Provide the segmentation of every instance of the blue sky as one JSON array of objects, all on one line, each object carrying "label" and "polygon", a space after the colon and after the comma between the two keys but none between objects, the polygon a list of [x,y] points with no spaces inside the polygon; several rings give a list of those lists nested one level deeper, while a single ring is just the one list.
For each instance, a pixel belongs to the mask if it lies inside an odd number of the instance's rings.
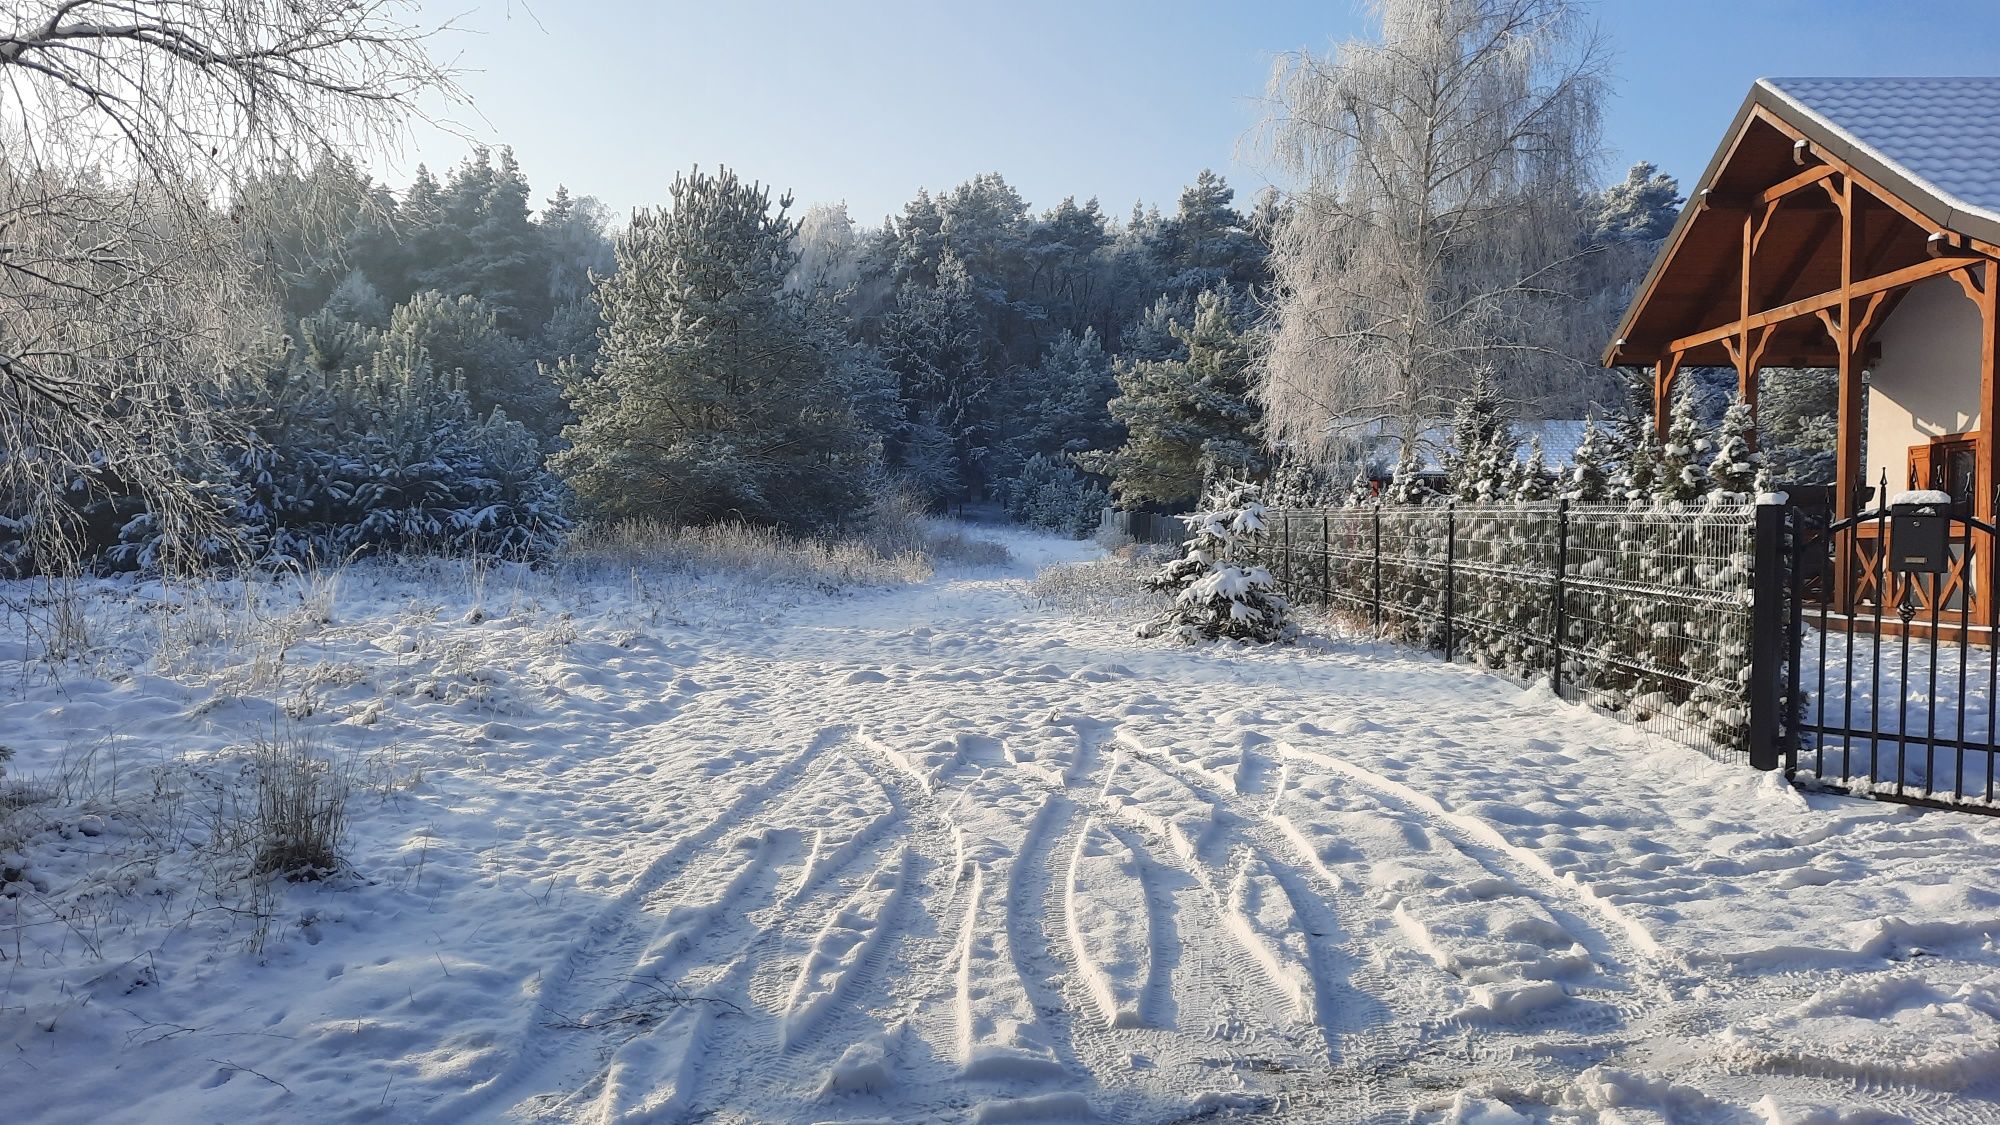
[{"label": "blue sky", "polygon": [[[1000,171],[1039,211],[1069,194],[1098,197],[1107,211],[1122,217],[1138,199],[1167,207],[1203,166],[1223,171],[1246,201],[1269,177],[1249,135],[1263,113],[1262,92],[1276,53],[1305,46],[1316,50],[1369,29],[1361,3],[1046,0],[690,3],[685,0],[423,0],[428,20],[456,19],[461,29],[439,44],[458,63],[478,113],[458,115],[475,140],[513,145],[540,199],[562,182],[624,211],[660,201],[677,169],[722,164],[796,194],[800,203],[846,201],[857,220],[873,225],[924,186],[936,191],[988,170]],[[1606,111],[1604,176],[1615,179],[1634,160],[1649,159],[1686,181],[1698,175],[1751,81],[1759,75],[2000,73],[2000,0],[1601,0],[1592,11],[1611,47],[1615,94]],[[387,178],[400,186],[417,160],[448,167],[467,151],[464,139],[423,129]]]}]

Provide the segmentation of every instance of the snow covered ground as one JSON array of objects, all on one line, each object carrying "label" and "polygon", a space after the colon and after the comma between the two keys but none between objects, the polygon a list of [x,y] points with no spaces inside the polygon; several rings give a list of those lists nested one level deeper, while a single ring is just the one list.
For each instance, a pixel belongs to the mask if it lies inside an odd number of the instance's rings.
[{"label": "snow covered ground", "polygon": [[[841,597],[636,573],[565,585],[528,572],[354,568],[334,590],[271,593],[282,636],[231,634],[226,589],[177,613],[139,608],[150,592],[117,582],[97,590],[96,649],[60,674],[26,666],[18,619],[0,639],[0,740],[40,791],[0,838],[0,1087],[6,1121],[1173,1121],[1207,1117],[1292,1121],[1970,1122],[2000,1120],[2000,820],[1798,793],[1504,680],[1388,646],[1322,637],[1291,649],[1179,648],[1134,639],[1130,621],[1067,618],[1025,596],[1034,567],[1093,555],[1090,546],[1005,532],[1016,563]],[[354,769],[347,875],[317,884],[249,883],[228,846],[245,747],[301,739]]]}]

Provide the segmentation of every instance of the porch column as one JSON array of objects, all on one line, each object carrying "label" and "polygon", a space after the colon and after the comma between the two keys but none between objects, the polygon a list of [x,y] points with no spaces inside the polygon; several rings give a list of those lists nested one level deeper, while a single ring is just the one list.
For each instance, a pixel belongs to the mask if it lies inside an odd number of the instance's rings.
[{"label": "porch column", "polygon": [[[1838,378],[1836,491],[1833,516],[1836,521],[1852,517],[1858,510],[1858,496],[1865,468],[1861,460],[1863,404],[1859,349],[1855,324],[1856,303],[1851,294],[1855,271],[1856,212],[1852,177],[1843,177],[1838,202],[1841,215],[1841,293],[1836,324],[1829,324],[1836,346]],[[1834,611],[1846,614],[1850,609],[1855,566],[1854,535],[1839,536],[1833,574],[1829,576]]]},{"label": "porch column", "polygon": [[[2000,261],[1989,259],[1982,266],[1983,286],[1977,298],[1981,314],[1980,355],[1981,384],[1978,464],[1974,510],[1980,519],[1992,526],[2000,516],[2000,496],[1995,495],[2000,486]],[[1974,567],[1979,573],[1970,576],[1975,593],[1970,605],[1976,619],[1984,619],[1991,611],[1992,599],[2000,596],[2000,590],[1987,588],[1995,571],[1991,558],[1985,568]],[[2000,537],[1989,537],[1986,547],[1989,553],[2000,553]],[[1990,638],[1991,643],[2000,643],[2000,638]]]}]

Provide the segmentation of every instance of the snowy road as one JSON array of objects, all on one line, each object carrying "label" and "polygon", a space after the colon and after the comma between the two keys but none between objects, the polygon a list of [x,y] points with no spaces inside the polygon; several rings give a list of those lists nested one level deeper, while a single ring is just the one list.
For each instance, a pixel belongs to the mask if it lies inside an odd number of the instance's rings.
[{"label": "snowy road", "polygon": [[[1064,620],[1025,599],[1033,564],[1087,554],[1085,546],[1016,536],[1017,567],[707,624],[621,627],[619,611],[577,615],[580,636],[554,645],[534,608],[475,623],[348,611],[311,652],[328,665],[367,665],[365,677],[329,686],[317,719],[331,735],[400,746],[427,763],[422,785],[361,815],[357,886],[292,891],[293,925],[260,963],[168,945],[138,996],[80,970],[16,989],[1,1080],[26,1091],[32,1120],[1173,1121],[1215,1114],[1279,1121],[1622,1121],[1995,1120],[2000,1108],[2000,822],[1797,794],[1508,682],[1383,645],[1327,640],[1288,650],[1176,649],[1134,639],[1128,624]],[[143,677],[90,697],[129,731],[209,730],[231,712],[185,698],[150,708]],[[45,1032],[29,1018],[79,987],[108,997]],[[14,693],[0,718],[50,728],[51,694]]]}]

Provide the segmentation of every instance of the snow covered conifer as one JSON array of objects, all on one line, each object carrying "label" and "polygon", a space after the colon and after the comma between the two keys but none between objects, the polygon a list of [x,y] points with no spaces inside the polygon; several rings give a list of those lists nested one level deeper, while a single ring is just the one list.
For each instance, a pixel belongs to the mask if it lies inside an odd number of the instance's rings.
[{"label": "snow covered conifer", "polygon": [[1373,482],[1367,465],[1363,464],[1357,469],[1344,501],[1345,505],[1351,507],[1365,506],[1373,502],[1375,498]]},{"label": "snow covered conifer", "polygon": [[1275,582],[1267,568],[1249,559],[1257,540],[1266,532],[1265,511],[1255,484],[1233,483],[1217,487],[1199,513],[1186,517],[1192,535],[1181,558],[1173,560],[1145,582],[1148,588],[1171,594],[1175,601],[1162,615],[1140,627],[1141,637],[1171,636],[1186,643],[1217,639],[1284,643],[1298,634],[1286,599],[1276,591]]},{"label": "snow covered conifer", "polygon": [[1544,450],[1539,437],[1531,438],[1529,455],[1526,461],[1521,463],[1513,498],[1520,501],[1533,502],[1550,499],[1556,489],[1556,478],[1549,468]]},{"label": "snow covered conifer", "polygon": [[1422,476],[1423,467],[1413,442],[1405,441],[1383,497],[1385,503],[1394,506],[1417,506],[1433,503],[1439,495]]},{"label": "snow covered conifer", "polygon": [[1717,492],[1738,496],[1748,496],[1754,493],[1764,457],[1755,449],[1756,419],[1752,409],[1739,393],[1732,401],[1722,420],[1715,456],[1708,469],[1708,476]]},{"label": "snow covered conifer", "polygon": [[1482,372],[1455,412],[1451,442],[1444,465],[1452,494],[1463,502],[1492,502],[1508,498],[1514,493],[1518,440],[1489,377]]},{"label": "snow covered conifer", "polygon": [[1594,419],[1587,419],[1573,459],[1572,466],[1563,479],[1560,495],[1575,502],[1584,503],[1602,503],[1610,494],[1611,483],[1608,462],[1611,451],[1611,443],[1605,432],[1597,427]]},{"label": "snow covered conifer", "polygon": [[1608,431],[1609,461],[1609,499],[1619,501],[1651,503],[1658,476],[1659,448],[1654,426],[1652,377],[1650,373],[1634,373],[1626,381],[1626,403]]},{"label": "snow covered conifer", "polygon": [[1691,503],[1709,491],[1706,457],[1712,444],[1703,432],[1691,384],[1676,398],[1661,456],[1655,492],[1658,500],[1664,503]]},{"label": "snow covered conifer", "polygon": [[773,203],[770,192],[725,170],[712,174],[696,170],[671,184],[671,208],[638,211],[616,245],[618,269],[596,283],[605,325],[601,353],[589,370],[566,366],[567,388],[578,420],[563,431],[572,444],[551,459],[587,504],[609,519],[647,516],[692,523],[734,518],[812,528],[858,511],[875,454],[844,398],[848,342],[819,329],[786,281],[798,254],[786,197]]}]

